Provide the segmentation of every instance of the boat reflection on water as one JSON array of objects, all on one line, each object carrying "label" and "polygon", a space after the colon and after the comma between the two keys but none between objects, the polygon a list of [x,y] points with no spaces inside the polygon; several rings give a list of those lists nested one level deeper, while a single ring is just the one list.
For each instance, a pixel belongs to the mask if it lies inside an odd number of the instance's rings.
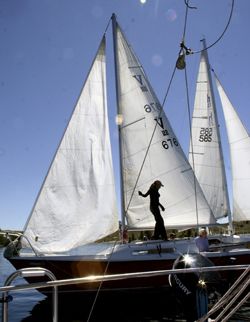
[{"label": "boat reflection on water", "polygon": [[[167,291],[161,291],[155,290],[154,292],[122,293],[106,296],[105,293],[100,293],[96,299],[94,294],[88,295],[81,293],[77,293],[59,294],[59,300],[58,321],[63,322],[80,322],[93,321],[98,322],[102,321],[117,322],[146,322],[153,321],[157,322],[168,321],[186,321],[195,321],[192,310],[195,308],[189,306],[189,312],[184,312],[185,306],[174,293],[171,294]],[[31,315],[23,319],[21,322],[52,322],[52,299],[48,297],[35,305],[31,311]],[[228,322],[240,322],[249,321],[250,311],[250,302],[247,302]]]},{"label": "boat reflection on water", "polygon": [[[107,295],[101,292],[97,297],[93,294],[88,295],[81,293],[77,293],[59,294],[59,300],[58,321],[62,322],[89,321],[139,322],[146,321],[173,321],[186,320],[182,312],[181,307],[174,295],[170,296],[167,291],[156,291],[145,292],[141,291],[136,293],[123,292],[119,294],[115,293]],[[48,297],[36,304],[33,308],[30,316],[22,320],[22,322],[48,322],[52,321],[52,299]]]}]

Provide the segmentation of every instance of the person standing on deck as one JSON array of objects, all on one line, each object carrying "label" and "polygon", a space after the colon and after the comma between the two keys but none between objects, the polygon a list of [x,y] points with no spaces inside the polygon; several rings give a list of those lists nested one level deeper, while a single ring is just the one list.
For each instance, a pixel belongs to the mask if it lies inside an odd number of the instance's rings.
[{"label": "person standing on deck", "polygon": [[154,236],[153,234],[152,239],[160,239],[167,240],[167,235],[166,230],[164,225],[164,221],[160,213],[160,211],[159,206],[163,212],[166,209],[160,204],[159,199],[160,195],[158,191],[163,185],[160,180],[156,180],[150,187],[148,191],[144,194],[140,191],[138,191],[139,195],[143,197],[147,197],[149,194],[150,198],[150,210],[154,216],[156,222],[154,232]]}]

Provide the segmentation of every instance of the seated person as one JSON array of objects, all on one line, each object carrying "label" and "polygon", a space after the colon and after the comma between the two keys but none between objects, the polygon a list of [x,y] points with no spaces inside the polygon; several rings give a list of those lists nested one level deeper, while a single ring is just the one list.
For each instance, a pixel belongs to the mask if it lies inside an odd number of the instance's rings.
[{"label": "seated person", "polygon": [[200,235],[195,238],[196,247],[197,246],[200,252],[209,251],[209,245],[207,236],[207,232],[206,229],[202,228],[201,230],[200,228],[199,234]]}]

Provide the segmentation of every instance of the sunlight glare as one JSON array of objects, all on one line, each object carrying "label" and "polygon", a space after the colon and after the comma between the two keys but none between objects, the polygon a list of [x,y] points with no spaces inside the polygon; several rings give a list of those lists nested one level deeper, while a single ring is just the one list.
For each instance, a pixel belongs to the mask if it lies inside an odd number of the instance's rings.
[{"label": "sunlight glare", "polygon": [[87,278],[88,280],[93,281],[99,278],[101,276],[92,275],[91,275],[87,276]]},{"label": "sunlight glare", "polygon": [[193,264],[191,263],[195,260],[188,254],[185,254],[183,257],[183,262],[184,260],[185,264]]},{"label": "sunlight glare", "polygon": [[156,54],[152,57],[152,62],[154,66],[158,66],[162,65],[163,61],[162,57],[160,55]]},{"label": "sunlight glare", "polygon": [[175,10],[173,9],[168,9],[166,13],[166,17],[168,21],[172,22],[176,20],[177,18],[177,14]]},{"label": "sunlight glare", "polygon": [[206,282],[204,280],[200,279],[198,282],[199,286],[203,288],[206,287]]},{"label": "sunlight glare", "polygon": [[121,114],[117,114],[116,117],[115,121],[117,125],[121,125],[123,122],[123,116]]}]

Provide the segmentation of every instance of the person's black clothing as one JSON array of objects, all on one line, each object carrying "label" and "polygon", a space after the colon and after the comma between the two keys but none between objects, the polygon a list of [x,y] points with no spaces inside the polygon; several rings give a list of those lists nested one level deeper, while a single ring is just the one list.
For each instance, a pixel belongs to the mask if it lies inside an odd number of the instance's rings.
[{"label": "person's black clothing", "polygon": [[156,222],[155,227],[153,239],[160,239],[160,237],[165,240],[167,239],[167,235],[164,224],[164,221],[160,213],[160,211],[159,206],[164,212],[164,207],[160,204],[159,199],[160,195],[157,188],[152,185],[151,186],[148,191],[144,194],[140,192],[138,193],[142,196],[145,197],[150,196],[150,210],[154,216]]}]

